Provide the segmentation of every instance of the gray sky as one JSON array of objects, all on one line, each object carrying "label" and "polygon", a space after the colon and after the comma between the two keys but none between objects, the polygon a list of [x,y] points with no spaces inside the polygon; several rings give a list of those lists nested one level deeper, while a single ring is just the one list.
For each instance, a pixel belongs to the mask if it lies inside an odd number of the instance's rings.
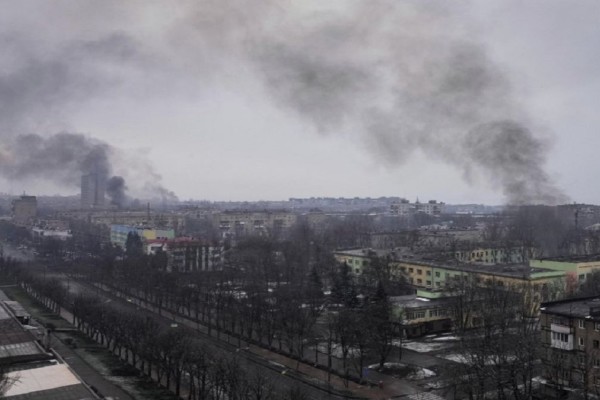
[{"label": "gray sky", "polygon": [[[416,1],[254,1],[229,0],[179,1],[39,1],[0,1],[0,166],[0,192],[37,194],[77,193],[79,171],[70,171],[80,160],[66,161],[70,153],[30,152],[31,144],[20,148],[32,158],[26,160],[16,144],[26,134],[36,134],[42,147],[57,133],[83,134],[90,143],[108,143],[112,173],[124,176],[133,195],[147,194],[156,183],[173,191],[182,199],[239,200],[271,200],[316,196],[401,196],[450,202],[599,202],[600,187],[593,182],[598,167],[600,70],[600,1],[496,1],[474,2]],[[46,165],[40,160],[50,155],[56,159]]]}]

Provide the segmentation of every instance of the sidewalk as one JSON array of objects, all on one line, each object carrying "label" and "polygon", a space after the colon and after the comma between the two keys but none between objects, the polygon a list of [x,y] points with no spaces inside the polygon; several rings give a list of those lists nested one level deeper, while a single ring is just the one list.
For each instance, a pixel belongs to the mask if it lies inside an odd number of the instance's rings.
[{"label": "sidewalk", "polygon": [[117,386],[107,380],[98,372],[83,360],[75,351],[65,344],[54,334],[52,334],[52,347],[65,361],[79,376],[87,385],[95,387],[100,396],[111,397],[115,400],[136,400]]}]

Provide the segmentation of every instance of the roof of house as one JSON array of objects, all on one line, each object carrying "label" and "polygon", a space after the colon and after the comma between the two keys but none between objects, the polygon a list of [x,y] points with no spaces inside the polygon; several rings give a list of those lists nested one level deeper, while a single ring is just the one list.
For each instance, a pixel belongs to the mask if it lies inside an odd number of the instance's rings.
[{"label": "roof of house", "polygon": [[86,399],[94,399],[92,394],[71,371],[65,364],[56,364],[30,369],[12,371],[7,374],[9,379],[14,381],[8,388],[4,395],[7,399],[16,400],[63,400]]},{"label": "roof of house", "polygon": [[600,320],[600,315],[591,315],[591,310],[595,308],[600,312],[600,296],[595,296],[593,297],[588,297],[584,298],[563,300],[545,303],[542,303],[540,309],[542,313],[551,314],[580,318],[588,318],[596,320]]}]

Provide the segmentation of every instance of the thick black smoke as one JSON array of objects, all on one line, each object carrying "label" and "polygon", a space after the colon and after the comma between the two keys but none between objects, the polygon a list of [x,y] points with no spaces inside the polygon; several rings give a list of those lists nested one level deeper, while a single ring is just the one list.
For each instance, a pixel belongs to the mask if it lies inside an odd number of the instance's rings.
[{"label": "thick black smoke", "polygon": [[487,48],[464,23],[470,11],[454,3],[451,8],[442,1],[410,1],[380,0],[364,2],[332,2],[311,12],[304,2],[285,8],[279,2],[266,0],[259,2],[260,6],[249,10],[237,0],[201,1],[190,21],[197,32],[197,47],[205,58],[211,51],[223,57],[240,57],[257,72],[277,105],[289,110],[314,124],[321,133],[359,132],[362,140],[378,160],[392,167],[405,163],[408,157],[418,149],[433,159],[444,161],[462,170],[469,180],[484,179],[499,188],[510,204],[553,203],[567,200],[564,194],[554,186],[544,167],[547,157],[546,141],[534,132],[527,114],[518,103],[508,75],[488,54]]},{"label": "thick black smoke", "polygon": [[462,169],[467,177],[482,177],[500,189],[511,204],[538,203],[553,204],[567,199],[554,185],[544,168],[548,148],[545,141],[528,129],[529,119],[516,100],[507,75],[488,55],[485,48],[444,15],[443,3],[425,2],[419,3],[377,1],[360,3],[351,13],[317,15],[316,21],[297,20],[293,26],[279,26],[275,29],[251,31],[252,46],[244,45],[241,50],[254,63],[277,102],[311,121],[323,132],[342,132],[346,130],[359,130],[368,147],[376,157],[391,166],[402,164],[411,153],[419,149],[431,158],[442,160]]},{"label": "thick black smoke", "polygon": [[[12,34],[0,36],[0,49],[3,54],[0,67],[0,176],[13,180],[32,178],[41,178],[72,188],[79,187],[82,175],[93,173],[107,179],[107,192],[112,204],[122,207],[127,201],[125,179],[119,176],[108,179],[115,170],[124,169],[125,165],[115,165],[114,157],[116,149],[102,141],[86,135],[63,132],[55,134],[55,126],[65,125],[60,122],[68,111],[78,103],[91,100],[111,91],[119,90],[131,69],[141,69],[146,56],[138,52],[139,47],[131,37],[121,32],[107,31],[95,38],[86,40],[74,37],[69,40],[52,43],[40,50],[35,41]],[[156,174],[152,173],[150,166],[145,166],[145,181],[155,180]],[[155,187],[165,190],[160,184],[154,183]],[[145,195],[160,195],[158,191]],[[139,182],[139,187],[144,186],[145,182]],[[42,131],[45,133],[23,133]]]},{"label": "thick black smoke", "polygon": [[126,193],[127,189],[124,178],[120,176],[114,176],[107,180],[106,187],[106,192],[109,197],[111,204],[115,205],[119,208],[125,207],[128,202],[128,197]]},{"label": "thick black smoke", "polygon": [[[0,73],[0,127],[7,127],[0,135],[22,133],[22,128],[72,106],[108,91],[121,89],[124,81],[132,92],[159,94],[163,91],[200,88],[199,80],[216,82],[253,74],[260,79],[275,104],[314,124],[320,132],[334,134],[359,132],[360,140],[379,161],[393,167],[403,164],[415,150],[460,169],[468,179],[483,179],[499,187],[509,203],[553,203],[567,200],[545,171],[548,146],[516,98],[507,73],[490,56],[485,46],[468,26],[470,12],[464,4],[448,6],[445,1],[414,1],[376,0],[360,2],[334,1],[281,2],[273,0],[257,0],[250,7],[242,0],[208,0],[181,2],[176,13],[168,12],[158,26],[144,16],[161,15],[162,3],[128,3],[107,1],[77,7],[86,29],[70,20],[53,47],[35,51],[37,39],[27,42],[9,35],[0,38],[0,46],[3,51]],[[85,33],[85,40],[72,32]],[[88,22],[97,30],[87,30]],[[163,79],[148,79],[160,75]]]},{"label": "thick black smoke", "polygon": [[0,154],[0,174],[12,180],[31,178],[41,178],[53,181],[69,186],[74,186],[79,184],[82,175],[93,173],[108,177],[112,170],[109,159],[112,148],[106,143],[93,139],[81,134],[67,133],[60,133],[47,137],[43,137],[35,134],[21,135],[9,140],[4,146]]}]

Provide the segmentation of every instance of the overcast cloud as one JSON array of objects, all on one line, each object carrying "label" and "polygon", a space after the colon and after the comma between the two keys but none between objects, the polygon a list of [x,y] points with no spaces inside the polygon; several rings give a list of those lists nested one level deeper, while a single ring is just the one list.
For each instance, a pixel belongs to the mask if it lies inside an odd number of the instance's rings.
[{"label": "overcast cloud", "polygon": [[[106,151],[108,173],[123,176],[135,196],[171,190],[184,199],[250,200],[316,196],[404,196],[455,202],[519,203],[598,202],[600,191],[593,183],[600,137],[595,134],[600,121],[597,111],[600,59],[600,3],[595,1],[495,2],[440,2],[352,1],[312,2],[272,1],[207,0],[191,2],[0,1],[0,147],[1,191],[13,193],[77,193],[78,175],[87,171],[86,157],[77,152]],[[25,144],[35,143],[35,154]],[[69,150],[57,152],[57,144]]]}]

